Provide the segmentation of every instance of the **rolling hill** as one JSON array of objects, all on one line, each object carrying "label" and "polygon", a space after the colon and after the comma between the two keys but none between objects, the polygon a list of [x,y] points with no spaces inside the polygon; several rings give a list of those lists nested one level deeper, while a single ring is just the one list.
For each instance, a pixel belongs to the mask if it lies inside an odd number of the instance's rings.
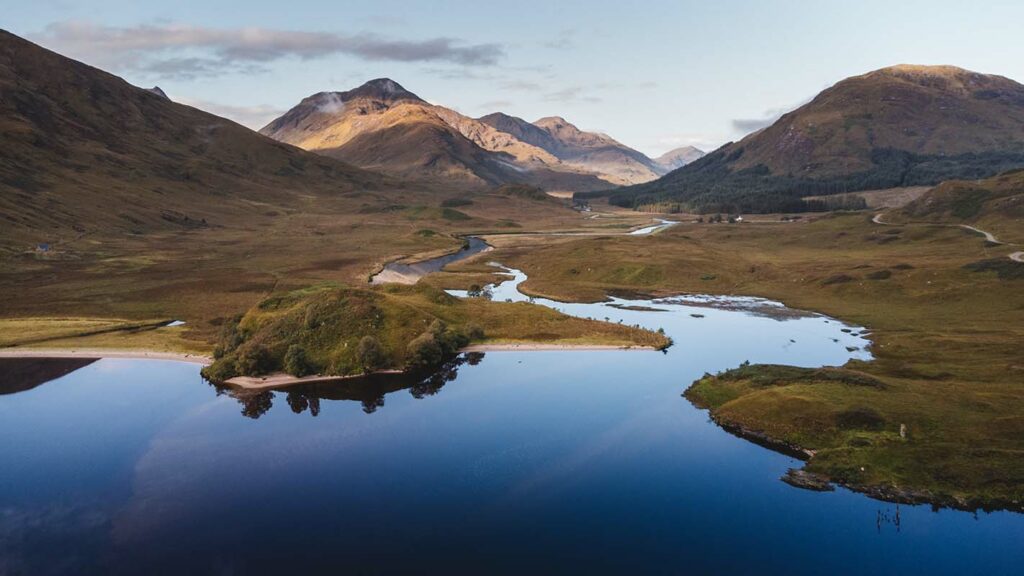
[{"label": "rolling hill", "polygon": [[157,231],[187,230],[219,225],[229,214],[233,218],[266,212],[268,203],[286,207],[306,195],[334,196],[360,189],[376,189],[387,181],[381,176],[268,139],[228,120],[168,100],[161,91],[138,88],[113,75],[59,55],[4,31],[0,31],[0,160],[0,245],[6,250],[22,250],[27,243],[48,244],[86,235],[137,235]]},{"label": "rolling hill", "polygon": [[1024,170],[1015,170],[983,180],[962,181],[958,180],[943,182],[906,206],[894,217],[898,220],[908,222],[938,222],[954,224],[969,224],[993,232],[1001,241],[1024,245]]},{"label": "rolling hill", "polygon": [[669,203],[690,209],[733,212],[796,211],[806,209],[799,196],[939,183],[947,179],[982,178],[1024,165],[1024,85],[1000,76],[982,74],[950,66],[899,65],[843,80],[820,94],[809,103],[785,115],[770,126],[724,146],[705,157],[652,182],[614,192],[610,201],[623,206]]}]

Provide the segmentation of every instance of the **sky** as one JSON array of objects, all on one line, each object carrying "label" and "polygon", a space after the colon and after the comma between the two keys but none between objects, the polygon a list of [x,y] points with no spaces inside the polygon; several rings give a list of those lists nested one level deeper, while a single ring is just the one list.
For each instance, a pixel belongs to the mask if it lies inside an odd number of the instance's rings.
[{"label": "sky", "polygon": [[391,0],[162,0],[0,0],[0,27],[65,55],[109,71],[141,87],[160,86],[173,100],[193,105],[257,129],[313,92],[349,90],[372,78],[389,77],[424,99],[475,117],[499,110],[532,121],[545,116],[561,115],[581,128],[603,132],[653,157],[683,144],[710,150],[767,124],[843,78],[899,63],[954,65],[1024,81],[1024,1],[818,0],[585,1]]}]

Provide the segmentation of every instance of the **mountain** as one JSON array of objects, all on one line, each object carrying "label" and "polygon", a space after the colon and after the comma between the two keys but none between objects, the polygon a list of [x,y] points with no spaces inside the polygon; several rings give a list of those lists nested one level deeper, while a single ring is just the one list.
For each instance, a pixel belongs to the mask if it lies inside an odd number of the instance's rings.
[{"label": "mountain", "polygon": [[513,182],[537,184],[556,189],[589,190],[608,188],[608,183],[591,174],[563,166],[556,157],[511,135],[449,109],[428,103],[390,79],[375,79],[348,92],[323,92],[309,97],[262,129],[261,133],[277,140],[363,167],[403,177],[441,181],[469,186],[490,186]]},{"label": "mountain", "polygon": [[663,154],[654,160],[661,168],[667,172],[677,169],[701,158],[707,154],[703,151],[693,146],[684,146],[669,151]]},{"label": "mountain", "polygon": [[543,118],[531,124],[521,119],[500,113],[495,113],[478,119],[525,142],[546,150],[568,166],[598,174],[610,182],[617,184],[634,184],[653,180],[665,172],[657,163],[641,153],[620,143],[607,135],[582,131],[563,118],[555,116]]},{"label": "mountain", "polygon": [[49,243],[55,239],[100,234],[143,234],[155,231],[176,231],[216,225],[227,215],[261,214],[260,202],[295,203],[300,195],[333,195],[381,185],[381,176],[268,139],[230,121],[168,100],[164,94],[136,87],[115,76],[44,49],[0,29],[0,166],[0,247],[11,249],[29,242]]},{"label": "mountain", "polygon": [[391,80],[378,79],[346,92],[322,92],[303,99],[298,105],[260,130],[262,134],[316,153],[345,161],[365,168],[383,171],[400,176],[424,176],[484,183],[496,183],[504,180],[509,168],[502,163],[501,157],[487,152],[463,136],[435,113],[430,105]]},{"label": "mountain", "polygon": [[442,106],[428,103],[392,80],[384,78],[370,81],[355,90],[314,94],[259,131],[275,139],[364,167],[404,177],[433,179],[479,186],[518,183],[572,191],[605,190],[613,185],[649,181],[664,171],[654,161],[606,136],[583,132],[561,119],[544,119],[535,125],[518,118],[498,113],[474,119]]},{"label": "mountain", "polygon": [[843,80],[819,94],[809,103],[785,115],[769,127],[753,133],[655,181],[617,191],[609,198],[613,203],[625,206],[667,203],[704,211],[785,211],[806,209],[799,196],[915,185],[928,185],[949,179],[978,179],[1024,165],[1024,86],[1001,76],[981,74],[950,66],[899,65]]},{"label": "mountain", "polygon": [[560,144],[553,135],[544,129],[530,123],[523,119],[503,113],[497,112],[478,118],[480,122],[488,125],[500,131],[511,135],[524,142],[542,149],[552,154],[560,148]]}]

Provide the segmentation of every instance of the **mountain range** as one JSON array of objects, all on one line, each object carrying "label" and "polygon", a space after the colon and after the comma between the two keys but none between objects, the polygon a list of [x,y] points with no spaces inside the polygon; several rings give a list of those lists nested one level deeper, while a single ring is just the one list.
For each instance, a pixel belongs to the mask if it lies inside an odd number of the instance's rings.
[{"label": "mountain range", "polygon": [[1024,165],[1024,86],[1004,77],[977,73],[950,66],[898,65],[843,80],[769,126],[654,181],[614,191],[609,200],[621,206],[671,204],[688,209],[708,211],[783,211],[804,209],[801,196],[916,185],[928,185],[951,179],[981,178]]},{"label": "mountain range", "polygon": [[654,179],[700,152],[692,150],[669,156],[664,165],[604,134],[583,131],[561,117],[545,117],[533,123],[500,112],[474,119],[439,105],[429,103],[390,79],[380,78],[346,92],[322,92],[310,96],[259,131],[272,138],[365,168],[407,178],[453,180],[470,185],[496,185],[508,183],[529,183],[551,190],[583,191],[608,189],[617,185],[643,183]]},{"label": "mountain range", "polygon": [[49,51],[9,33],[0,30],[0,214],[6,237],[46,229],[46,237],[87,234],[97,228],[129,233],[212,225],[221,214],[257,213],[261,202],[295,203],[386,189],[416,190],[489,189],[502,184],[528,184],[548,191],[569,190],[583,197],[606,196],[617,206],[724,212],[798,211],[808,209],[804,196],[984,178],[1024,166],[1024,86],[1009,79],[948,66],[896,66],[843,80],[767,127],[704,156],[699,150],[681,147],[654,160],[604,134],[583,131],[558,115],[531,122],[500,112],[476,118],[427,102],[390,79],[376,79],[347,92],[322,92],[308,97],[257,133],[228,120],[171,101],[159,88],[138,88],[113,75]]}]

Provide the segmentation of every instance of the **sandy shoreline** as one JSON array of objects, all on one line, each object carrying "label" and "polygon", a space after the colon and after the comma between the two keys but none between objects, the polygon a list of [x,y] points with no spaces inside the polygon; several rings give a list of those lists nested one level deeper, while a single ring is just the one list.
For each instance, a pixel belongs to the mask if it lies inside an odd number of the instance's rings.
[{"label": "sandy shoreline", "polygon": [[648,346],[608,345],[580,344],[547,344],[515,343],[497,344],[485,344],[473,345],[463,348],[461,352],[519,351],[605,351],[609,350],[634,351],[655,351],[656,347]]},{"label": "sandy shoreline", "polygon": [[[259,391],[303,384],[342,381],[363,378],[367,375],[330,376],[316,375],[296,377],[282,372],[261,377],[238,376],[227,380],[223,383],[237,389],[252,390]],[[383,370],[372,374],[400,374],[404,372],[397,370]]]},{"label": "sandy shoreline", "polygon": [[[11,348],[0,350],[0,358],[86,358],[91,359],[112,358],[163,360],[182,361],[206,366],[212,363],[212,358],[196,354],[148,351],[143,350],[91,349],[37,349]],[[223,384],[239,390],[258,391],[277,389],[304,384],[340,381],[362,378],[366,375],[333,376],[317,375],[298,377],[283,373],[277,373],[261,377],[240,376],[229,379]],[[459,352],[546,351],[656,351],[655,347],[645,346],[595,345],[581,344],[547,344],[507,343],[505,344],[482,344],[465,347]],[[374,374],[403,374],[402,370],[383,370]]]},{"label": "sandy shoreline", "polygon": [[8,349],[0,349],[0,358],[113,358],[136,359],[170,360],[188,362],[204,365],[208,365],[213,361],[209,357],[197,354],[149,351],[144,350],[92,349],[55,349],[33,348],[10,348]]}]

